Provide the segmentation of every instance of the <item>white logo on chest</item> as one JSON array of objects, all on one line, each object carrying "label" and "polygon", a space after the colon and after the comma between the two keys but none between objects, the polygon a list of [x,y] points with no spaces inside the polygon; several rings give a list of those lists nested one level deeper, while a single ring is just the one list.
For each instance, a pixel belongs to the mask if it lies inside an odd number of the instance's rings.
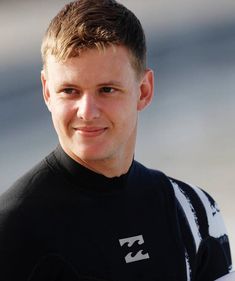
[{"label": "white logo on chest", "polygon": [[[142,254],[143,250],[139,250],[133,257],[133,252],[129,252],[125,257],[126,264],[127,263],[129,263],[146,259],[149,259],[149,255],[148,253],[144,254],[143,253]],[[127,238],[119,239],[119,242],[121,246],[122,246],[127,243],[127,247],[130,248],[132,247],[135,242],[138,242],[138,245],[140,245],[144,244],[144,240],[142,235],[140,235],[136,236]]]}]

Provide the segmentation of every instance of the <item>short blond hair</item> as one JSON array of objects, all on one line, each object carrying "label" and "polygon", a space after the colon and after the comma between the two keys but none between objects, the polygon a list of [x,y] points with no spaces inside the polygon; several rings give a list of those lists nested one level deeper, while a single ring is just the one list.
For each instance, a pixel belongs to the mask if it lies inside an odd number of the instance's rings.
[{"label": "short blond hair", "polygon": [[131,55],[131,62],[138,75],[146,69],[146,45],[144,32],[140,22],[134,14],[121,4],[113,0],[79,0],[67,4],[52,20],[44,36],[41,48],[42,59],[44,66],[46,66],[47,56],[52,55],[59,61],[64,61],[71,57],[79,56],[81,51],[92,48],[104,48],[113,45],[123,45],[128,49]]}]

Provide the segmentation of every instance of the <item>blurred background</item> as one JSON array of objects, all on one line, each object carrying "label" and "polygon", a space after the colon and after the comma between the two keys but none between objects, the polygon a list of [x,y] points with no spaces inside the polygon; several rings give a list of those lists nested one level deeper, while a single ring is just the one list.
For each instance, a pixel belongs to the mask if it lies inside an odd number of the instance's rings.
[{"label": "blurred background", "polygon": [[[234,262],[235,260],[235,121],[235,0],[122,0],[121,2],[134,11],[141,21],[146,32],[148,47],[148,65],[155,70],[155,98],[151,106],[140,114],[139,132],[136,150],[136,159],[150,167],[161,170],[171,176],[199,186],[208,191],[217,201],[222,211],[230,237]],[[43,102],[41,93],[40,76],[41,65],[40,52],[41,39],[50,20],[68,1],[55,0],[0,0],[0,7],[0,148],[0,192],[6,190],[15,180],[54,148],[57,144],[57,139],[50,121],[50,116]]]}]

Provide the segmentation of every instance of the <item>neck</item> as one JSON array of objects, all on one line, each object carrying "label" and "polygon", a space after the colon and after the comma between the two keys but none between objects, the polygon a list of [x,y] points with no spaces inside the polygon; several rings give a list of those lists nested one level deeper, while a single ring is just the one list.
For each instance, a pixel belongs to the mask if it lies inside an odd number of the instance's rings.
[{"label": "neck", "polygon": [[90,170],[103,175],[109,178],[118,177],[122,175],[127,173],[132,163],[133,159],[133,154],[135,153],[130,153],[127,155],[124,153],[122,153],[126,155],[119,155],[118,159],[116,158],[118,157],[99,160],[88,160],[79,158],[77,155],[70,151],[66,149],[61,145],[64,152],[74,160],[83,166],[89,169]]},{"label": "neck", "polygon": [[109,178],[118,177],[122,175],[127,173],[130,167],[133,160],[133,157],[128,157],[128,159],[120,159],[119,161],[110,159],[108,159],[100,161],[91,161],[87,162],[80,159],[73,159],[85,167],[99,174],[101,174]]}]

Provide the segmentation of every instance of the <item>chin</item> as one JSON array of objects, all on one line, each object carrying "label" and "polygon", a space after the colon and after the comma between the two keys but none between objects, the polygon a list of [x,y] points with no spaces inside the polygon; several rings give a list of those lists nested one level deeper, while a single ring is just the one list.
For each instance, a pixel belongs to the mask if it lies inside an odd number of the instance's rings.
[{"label": "chin", "polygon": [[99,151],[99,149],[95,148],[89,149],[82,149],[84,150],[78,149],[74,150],[73,153],[80,159],[85,162],[93,161],[97,161],[102,160],[109,158],[107,155],[107,151]]}]

